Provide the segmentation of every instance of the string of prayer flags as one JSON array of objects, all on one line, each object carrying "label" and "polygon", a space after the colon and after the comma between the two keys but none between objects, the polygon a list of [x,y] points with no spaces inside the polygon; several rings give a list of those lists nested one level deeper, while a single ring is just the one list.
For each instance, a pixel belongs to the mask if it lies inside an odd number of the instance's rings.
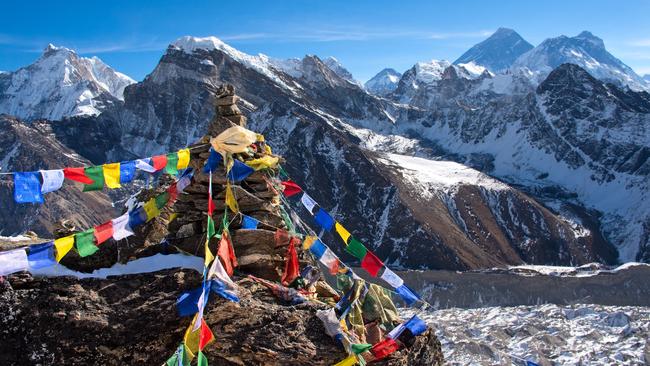
[{"label": "string of prayer flags", "polygon": [[43,203],[43,198],[41,190],[41,184],[38,177],[39,173],[37,172],[16,172],[14,175],[14,200],[18,203]]},{"label": "string of prayer flags", "polygon": [[227,176],[228,180],[236,183],[244,180],[255,171],[255,170],[242,162],[236,159],[233,160],[233,165],[229,172]]},{"label": "string of prayer flags", "polygon": [[103,164],[103,170],[104,180],[107,187],[113,189],[121,187],[120,180],[120,173],[121,175],[120,165],[122,164],[118,163]]},{"label": "string of prayer flags", "polygon": [[104,186],[103,166],[92,166],[84,168],[85,175],[92,180],[92,183],[85,185],[83,191],[85,192],[98,190],[102,190]]},{"label": "string of prayer flags", "polygon": [[46,243],[31,245],[29,248],[28,259],[29,265],[31,269],[35,269],[52,266],[52,265],[56,264],[54,252],[54,246],[53,242],[48,242]]},{"label": "string of prayer flags", "polygon": [[210,144],[212,145],[213,149],[221,153],[241,153],[246,152],[249,146],[255,142],[257,138],[255,133],[241,126],[234,126],[229,128],[210,140]]},{"label": "string of prayer flags", "polygon": [[16,272],[20,272],[29,269],[29,263],[26,251],[21,248],[0,252],[0,276],[5,276]]},{"label": "string of prayer flags", "polygon": [[152,173],[156,172],[156,170],[152,165],[151,158],[145,158],[143,159],[137,159],[135,162],[135,167],[140,170],[150,173]]},{"label": "string of prayer flags", "polygon": [[300,272],[297,254],[293,238],[289,240],[289,244],[286,255],[286,260],[283,274],[281,279],[281,283],[286,286],[287,286],[291,283],[299,276]]},{"label": "string of prayer flags", "polygon": [[279,158],[274,156],[268,155],[263,156],[263,157],[246,161],[245,164],[252,168],[256,171],[260,170],[265,169],[275,168],[279,162]]},{"label": "string of prayer flags", "polygon": [[56,256],[55,258],[57,262],[60,262],[63,257],[73,248],[74,244],[74,235],[70,235],[62,238],[57,239],[53,242],[56,249]]},{"label": "string of prayer flags", "polygon": [[361,262],[361,267],[369,273],[372,277],[376,277],[379,271],[384,265],[382,261],[371,251],[367,251],[365,256]]},{"label": "string of prayer flags", "polygon": [[285,197],[289,197],[293,196],[302,192],[302,188],[296,184],[296,183],[289,179],[290,180],[282,181],[281,183],[284,188],[283,192],[285,196]]},{"label": "string of prayer flags", "polygon": [[156,171],[162,170],[162,169],[166,167],[167,163],[167,155],[158,155],[156,156],[152,156],[151,159],[151,164],[155,170]]},{"label": "string of prayer flags", "polygon": [[334,219],[327,213],[324,209],[320,208],[314,217],[316,222],[325,230],[329,232],[331,230],[335,223]]},{"label": "string of prayer flags", "polygon": [[42,179],[41,192],[43,194],[55,191],[61,188],[64,180],[64,174],[63,170],[59,169],[57,170],[42,170],[40,171]]},{"label": "string of prayer flags", "polygon": [[257,229],[259,222],[259,220],[244,214],[242,214],[242,221],[241,228],[244,229]]},{"label": "string of prayer flags", "polygon": [[100,225],[99,225],[94,228],[94,234],[96,245],[98,246],[103,243],[109,239],[113,237],[113,228],[112,221],[109,221]]},{"label": "string of prayer flags", "polygon": [[93,254],[100,249],[94,244],[94,229],[91,228],[85,231],[81,232],[75,234],[75,242],[77,251],[81,257],[85,257]]},{"label": "string of prayer flags", "polygon": [[177,165],[177,169],[180,170],[186,169],[189,165],[190,159],[190,150],[186,148],[187,149],[182,149],[177,152],[177,159],[178,157]]},{"label": "string of prayer flags", "polygon": [[120,180],[119,178],[120,183],[128,183],[132,181],[134,179],[135,175],[136,168],[135,161],[126,161],[120,163]]},{"label": "string of prayer flags", "polygon": [[79,182],[85,184],[92,184],[93,180],[86,176],[84,167],[79,167],[77,168],[64,168],[63,170],[65,178],[74,181]]}]

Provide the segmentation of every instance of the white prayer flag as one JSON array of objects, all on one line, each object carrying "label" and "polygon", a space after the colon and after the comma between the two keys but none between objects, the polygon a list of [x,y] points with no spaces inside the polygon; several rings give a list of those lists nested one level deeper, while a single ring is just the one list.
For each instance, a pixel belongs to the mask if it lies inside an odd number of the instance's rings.
[{"label": "white prayer flag", "polygon": [[302,203],[309,212],[312,213],[316,203],[307,193],[303,193],[301,200]]},{"label": "white prayer flag", "polygon": [[382,279],[391,285],[392,287],[397,288],[403,285],[404,283],[403,279],[396,274],[391,270],[389,268],[385,267],[384,271],[381,276],[381,280]]},{"label": "white prayer flag", "polygon": [[151,165],[150,164],[150,159],[138,159],[135,161],[135,165],[137,169],[152,173],[156,172],[156,169]]},{"label": "white prayer flag", "polygon": [[0,276],[3,276],[22,271],[27,270],[29,266],[28,258],[25,249],[15,249],[7,251],[0,252]]},{"label": "white prayer flag", "polygon": [[125,238],[134,234],[130,227],[128,226],[129,218],[129,213],[127,212],[121,216],[112,220],[113,232],[113,240],[120,240]]},{"label": "white prayer flag", "polygon": [[336,255],[328,248],[327,248],[325,252],[323,254],[319,259],[320,262],[326,266],[326,267],[331,269],[332,267],[338,263],[338,259]]},{"label": "white prayer flag", "polygon": [[64,174],[63,170],[42,170],[40,171],[42,178],[43,182],[41,188],[41,193],[47,193],[55,191],[61,188],[64,180]]}]

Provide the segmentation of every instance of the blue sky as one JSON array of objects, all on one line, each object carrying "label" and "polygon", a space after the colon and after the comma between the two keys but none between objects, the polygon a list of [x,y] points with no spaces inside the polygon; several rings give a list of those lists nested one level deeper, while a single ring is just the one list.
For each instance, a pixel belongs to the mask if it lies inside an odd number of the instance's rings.
[{"label": "blue sky", "polygon": [[262,53],[279,58],[300,57],[306,54],[337,57],[359,80],[366,80],[385,67],[392,67],[402,72],[418,61],[441,59],[453,60],[474,44],[482,40],[499,27],[513,28],[535,46],[546,38],[562,34],[573,36],[585,29],[604,39],[607,49],[640,74],[650,73],[650,0],[609,1],[546,0],[542,1],[360,1],[281,1],[134,1],[50,1],[14,1],[3,4],[3,17],[0,27],[0,70],[11,71],[35,61],[48,43],[75,49],[84,56],[96,55],[116,69],[139,81],[154,68],[169,43],[183,35],[203,36],[214,35],[242,51],[253,54]]}]

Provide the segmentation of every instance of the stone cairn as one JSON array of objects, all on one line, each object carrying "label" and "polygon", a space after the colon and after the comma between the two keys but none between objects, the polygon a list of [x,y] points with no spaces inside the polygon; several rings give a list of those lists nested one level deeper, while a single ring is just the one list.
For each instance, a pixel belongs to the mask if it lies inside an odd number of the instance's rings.
[{"label": "stone cairn", "polygon": [[[284,257],[288,243],[286,236],[276,234],[277,229],[286,230],[279,205],[280,199],[279,194],[269,183],[268,172],[257,171],[240,183],[230,184],[241,212],[260,221],[257,229],[241,229],[242,216],[227,210],[227,221],[232,221],[229,227],[240,270],[263,278],[276,281],[280,279],[284,265]],[[216,90],[216,107],[215,116],[208,126],[208,135],[202,137],[192,148],[190,167],[194,169],[192,183],[179,196],[172,209],[176,214],[176,218],[169,223],[168,243],[193,255],[203,255],[206,233],[209,174],[203,173],[203,167],[209,155],[209,140],[230,127],[237,125],[246,127],[247,120],[236,105],[239,99],[235,94],[233,85],[225,85]],[[221,224],[226,207],[225,203],[226,173],[223,162],[212,175],[212,191],[215,210],[213,216],[216,228]],[[244,161],[264,156],[266,152],[263,140],[255,143],[256,151],[251,154],[235,154],[234,158]],[[210,248],[213,254],[217,253],[218,238],[212,238]]]}]

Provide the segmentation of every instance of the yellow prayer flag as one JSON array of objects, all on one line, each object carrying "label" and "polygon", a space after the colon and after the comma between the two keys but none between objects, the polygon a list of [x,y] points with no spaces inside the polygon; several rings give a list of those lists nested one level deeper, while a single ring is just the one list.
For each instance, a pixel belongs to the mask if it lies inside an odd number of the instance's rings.
[{"label": "yellow prayer flag", "polygon": [[178,158],[177,165],[177,169],[185,169],[188,167],[190,160],[190,150],[188,149],[182,149],[177,152]]},{"label": "yellow prayer flag", "polygon": [[275,168],[279,162],[279,158],[274,156],[266,155],[261,158],[249,160],[244,163],[257,171],[262,169]]},{"label": "yellow prayer flag", "polygon": [[272,150],[270,146],[268,144],[266,145],[265,146],[265,152],[268,154],[272,154]]},{"label": "yellow prayer flag", "polygon": [[108,188],[121,188],[120,179],[120,162],[117,163],[103,164],[103,172],[105,184]]},{"label": "yellow prayer flag", "polygon": [[178,216],[178,213],[174,212],[175,213],[170,214],[168,221],[168,223],[170,223],[175,220]]},{"label": "yellow prayer flag", "polygon": [[204,263],[205,267],[208,267],[209,265],[214,259],[215,258],[209,248],[209,238],[207,238],[205,242],[205,246]]},{"label": "yellow prayer flag", "polygon": [[335,230],[346,244],[346,246],[348,242],[351,235],[339,222],[336,222],[335,225]]},{"label": "yellow prayer flag", "polygon": [[230,185],[231,184],[227,184],[226,191],[225,202],[227,206],[228,206],[233,213],[238,213],[239,211],[237,200],[235,198]]},{"label": "yellow prayer flag", "polygon": [[354,354],[350,354],[347,358],[334,365],[335,366],[352,366],[357,364],[357,359],[355,355]]},{"label": "yellow prayer flag", "polygon": [[258,142],[264,142],[265,140],[265,139],[264,135],[260,134],[256,134],[257,143]]},{"label": "yellow prayer flag", "polygon": [[160,214],[160,212],[157,206],[156,202],[154,198],[152,198],[146,202],[144,206],[144,209],[146,213],[147,217],[147,222],[149,221]]},{"label": "yellow prayer flag", "polygon": [[192,321],[186,331],[184,337],[184,344],[187,348],[190,354],[190,358],[194,359],[194,356],[198,353],[199,349],[200,333],[200,327],[193,331],[194,326],[196,321],[201,321],[198,318],[198,312],[194,317]]},{"label": "yellow prayer flag", "polygon": [[56,249],[56,254],[55,258],[58,263],[74,246],[74,235],[70,235],[56,240],[54,241],[54,245]]},{"label": "yellow prayer flag", "polygon": [[303,250],[308,251],[310,248],[316,240],[318,238],[314,236],[306,236],[303,242]]}]

